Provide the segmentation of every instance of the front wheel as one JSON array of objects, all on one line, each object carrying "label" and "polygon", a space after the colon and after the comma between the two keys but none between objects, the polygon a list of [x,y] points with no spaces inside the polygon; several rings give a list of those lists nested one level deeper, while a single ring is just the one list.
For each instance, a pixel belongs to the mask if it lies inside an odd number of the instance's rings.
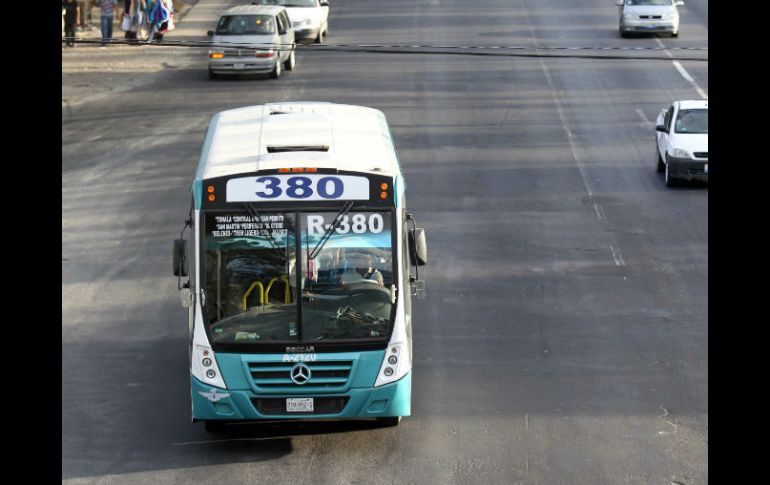
[{"label": "front wheel", "polygon": [[676,179],[670,172],[670,164],[667,156],[667,160],[665,164],[665,185],[668,187],[672,187],[676,185]]},{"label": "front wheel", "polygon": [[676,38],[679,36],[679,32],[675,32],[671,34],[671,37]]},{"label": "front wheel", "polygon": [[381,423],[384,427],[390,427],[397,426],[401,421],[402,417],[401,416],[397,416],[395,417],[385,417],[377,418],[377,422]]},{"label": "front wheel", "polygon": [[657,172],[662,174],[665,170],[666,165],[665,164],[660,154],[659,147],[656,143],[657,168]]},{"label": "front wheel", "polygon": [[293,46],[289,58],[284,64],[284,68],[288,71],[294,71],[296,67],[295,50],[295,46]]},{"label": "front wheel", "polygon": [[282,72],[282,65],[283,63],[278,60],[277,59],[274,69],[271,74],[271,78],[275,79],[279,78]]}]

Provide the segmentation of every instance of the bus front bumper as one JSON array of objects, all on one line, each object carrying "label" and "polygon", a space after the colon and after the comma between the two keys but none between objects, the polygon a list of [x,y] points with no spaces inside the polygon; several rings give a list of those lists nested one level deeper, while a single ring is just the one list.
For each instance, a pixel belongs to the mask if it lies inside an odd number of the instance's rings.
[{"label": "bus front bumper", "polygon": [[[266,420],[327,418],[352,419],[403,416],[409,416],[411,412],[411,372],[396,382],[375,388],[352,388],[345,392],[336,394],[280,395],[256,395],[250,390],[222,390],[202,383],[191,375],[191,380],[193,421],[202,420]],[[315,412],[286,412],[286,398],[305,398],[314,397]]]}]

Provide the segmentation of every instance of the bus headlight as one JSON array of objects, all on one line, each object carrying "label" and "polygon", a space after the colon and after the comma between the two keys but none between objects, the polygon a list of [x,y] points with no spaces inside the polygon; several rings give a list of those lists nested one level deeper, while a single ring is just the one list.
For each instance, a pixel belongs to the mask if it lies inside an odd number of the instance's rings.
[{"label": "bus headlight", "polygon": [[193,349],[191,367],[191,371],[192,375],[203,383],[223,389],[227,388],[221,375],[214,353],[211,348],[196,344]]},{"label": "bus headlight", "polygon": [[406,345],[404,342],[392,343],[388,346],[377,378],[374,386],[377,387],[394,382],[400,379],[411,370],[411,364]]}]

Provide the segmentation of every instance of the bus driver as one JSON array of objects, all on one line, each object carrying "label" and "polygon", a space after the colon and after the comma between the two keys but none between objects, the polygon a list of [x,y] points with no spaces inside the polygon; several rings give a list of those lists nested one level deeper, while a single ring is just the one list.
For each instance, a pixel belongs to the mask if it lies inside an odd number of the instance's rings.
[{"label": "bus driver", "polygon": [[380,285],[384,285],[383,277],[380,271],[372,268],[373,259],[371,254],[365,253],[354,253],[346,256],[346,269],[340,277],[341,286],[359,283],[375,283]]}]

